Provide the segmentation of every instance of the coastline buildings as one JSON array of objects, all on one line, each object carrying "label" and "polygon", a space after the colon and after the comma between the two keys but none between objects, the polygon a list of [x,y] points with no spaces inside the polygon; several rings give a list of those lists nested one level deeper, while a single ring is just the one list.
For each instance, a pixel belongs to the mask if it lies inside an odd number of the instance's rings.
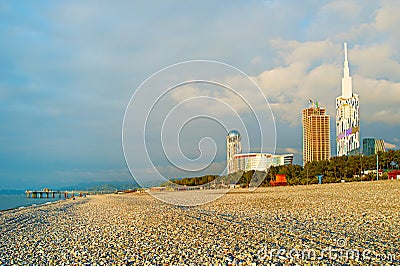
[{"label": "coastline buildings", "polygon": [[275,155],[267,153],[241,153],[241,137],[240,133],[236,130],[231,130],[228,134],[226,138],[227,148],[227,174],[231,174],[240,171],[251,171],[249,170],[267,171],[270,166],[288,165],[293,163],[293,154]]},{"label": "coastline buildings", "polygon": [[241,171],[248,171],[252,170],[263,171],[267,171],[270,166],[288,165],[292,164],[293,160],[293,154],[276,155],[265,153],[247,153],[243,154],[236,154],[234,157],[234,172]]},{"label": "coastline buildings", "polygon": [[336,136],[337,156],[358,154],[360,146],[360,137],[359,114],[359,99],[358,95],[353,93],[352,88],[352,79],[350,75],[348,59],[347,58],[347,44],[344,43],[345,56],[342,83],[342,95],[336,98]]},{"label": "coastline buildings", "polygon": [[313,161],[317,161],[329,159],[331,154],[330,145],[330,117],[326,113],[325,108],[318,107],[318,103],[312,102],[312,107],[308,108],[302,110],[303,138],[303,165],[309,162]]},{"label": "coastline buildings", "polygon": [[384,140],[383,139],[365,138],[364,138],[362,142],[363,146],[362,144],[363,149],[362,150],[363,155],[369,156],[372,155],[376,154],[381,151],[381,152],[385,152]]},{"label": "coastline buildings", "polygon": [[227,174],[230,174],[235,172],[234,165],[234,156],[241,153],[241,137],[240,133],[236,130],[231,130],[228,134],[226,138],[227,148]]}]

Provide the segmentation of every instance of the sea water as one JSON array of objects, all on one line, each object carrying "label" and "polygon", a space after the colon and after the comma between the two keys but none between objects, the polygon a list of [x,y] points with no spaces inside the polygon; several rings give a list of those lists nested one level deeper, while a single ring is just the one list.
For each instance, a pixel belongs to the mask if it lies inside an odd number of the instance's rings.
[{"label": "sea water", "polygon": [[52,202],[64,199],[57,196],[59,195],[55,195],[55,198],[27,198],[25,193],[20,193],[18,194],[0,194],[0,211],[3,210],[13,209],[17,208],[30,206],[35,205],[45,204],[49,202]]}]

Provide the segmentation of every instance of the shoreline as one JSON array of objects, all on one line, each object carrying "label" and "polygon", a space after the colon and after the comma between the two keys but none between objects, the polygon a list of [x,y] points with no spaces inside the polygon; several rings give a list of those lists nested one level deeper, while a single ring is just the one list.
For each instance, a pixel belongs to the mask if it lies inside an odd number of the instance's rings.
[{"label": "shoreline", "polygon": [[[312,184],[299,185],[277,186],[258,187],[253,191],[249,191],[249,188],[241,188],[221,189],[203,190],[206,191],[219,192],[226,190],[226,193],[219,193],[222,195],[226,194],[245,193],[263,193],[268,191],[281,190],[285,188],[296,188],[296,189],[317,187],[334,186],[345,186],[353,184],[357,185],[358,184],[381,184],[399,181],[400,184],[400,180],[394,179],[396,180],[380,180],[378,181],[374,180],[370,181],[336,182],[332,183]],[[4,209],[0,209],[0,214],[9,211],[39,207],[45,205],[53,204],[61,202],[68,200],[72,200],[72,198],[64,199],[66,198],[58,198],[53,201],[47,201],[46,202],[47,198],[38,198],[34,200],[43,200],[43,203],[36,203],[21,205],[15,207]],[[160,195],[165,194],[180,193],[184,194],[194,192],[201,192],[201,190],[170,191],[166,190],[161,192],[146,192],[143,194],[150,195]],[[138,195],[140,194],[134,193],[123,193],[117,195]],[[112,194],[95,194],[98,195],[114,195]],[[3,194],[6,195],[20,195],[18,194]],[[88,195],[85,197],[91,197],[96,195]],[[77,199],[82,197],[75,196],[76,200]],[[23,197],[22,193],[20,197]]]},{"label": "shoreline", "polygon": [[[400,238],[400,215],[398,208],[400,201],[400,182],[390,181],[328,184],[324,186],[315,185],[261,188],[254,192],[239,188],[236,193],[229,193],[208,204],[185,208],[164,203],[146,193],[112,194],[90,197],[44,205],[39,208],[30,208],[2,213],[0,217],[0,245],[5,249],[0,255],[0,265],[20,264],[51,265],[73,264],[102,265],[120,264],[147,265],[186,265],[190,264],[215,265],[241,265],[291,264],[327,264],[331,265],[356,264],[400,264]],[[323,250],[350,251],[369,252],[369,257],[350,258],[336,253],[331,257]],[[294,250],[301,252],[312,250],[319,256],[311,258],[291,257],[289,251]],[[189,199],[193,197],[190,192],[183,192]]]},{"label": "shoreline", "polygon": [[38,207],[45,205],[48,205],[58,203],[65,200],[66,199],[58,199],[60,200],[51,201],[47,201],[43,203],[37,204],[36,203],[29,205],[23,205],[11,208],[6,209],[2,209],[1,208],[0,213],[10,211],[26,209]]},{"label": "shoreline", "polygon": [[[321,187],[326,186],[331,186],[357,184],[378,184],[388,182],[395,182],[400,180],[378,180],[380,181],[373,180],[371,181],[345,182],[325,183],[319,184],[291,185],[285,186],[276,186],[258,187],[253,191],[249,191],[249,188],[244,187],[227,189],[219,189],[203,190],[206,191],[210,191],[218,193],[225,190],[228,192],[220,194],[248,193],[257,193],[261,190],[270,191],[279,190],[283,188],[298,188],[298,189],[317,186]],[[64,198],[58,198],[53,201],[45,201],[52,198],[36,198],[35,200],[43,200],[43,203],[35,203],[23,205],[18,205],[18,206],[5,209],[0,209],[0,213],[20,209],[31,208],[38,207],[43,205],[52,204],[63,201],[73,199],[71,198],[66,199]],[[161,192],[146,192],[143,194],[154,195],[163,194],[182,193],[201,192],[197,190],[173,191],[166,190]],[[128,195],[126,194],[139,195],[136,193],[123,193],[117,195]],[[1,195],[19,195],[21,194],[0,194]],[[95,195],[88,195],[85,197],[91,197]],[[108,194],[95,194],[98,195],[110,195]],[[75,196],[76,199],[81,197]],[[23,197],[23,194],[20,196]]]},{"label": "shoreline", "polygon": [[43,202],[41,203],[34,203],[23,205],[19,205],[15,207],[4,209],[0,209],[0,214],[10,211],[21,210],[26,209],[39,207],[49,205],[59,203],[68,200],[72,200],[72,198],[65,199],[63,198],[59,198],[55,199],[52,201],[46,201],[51,198],[44,198],[42,199],[35,199],[38,200],[43,200]]}]

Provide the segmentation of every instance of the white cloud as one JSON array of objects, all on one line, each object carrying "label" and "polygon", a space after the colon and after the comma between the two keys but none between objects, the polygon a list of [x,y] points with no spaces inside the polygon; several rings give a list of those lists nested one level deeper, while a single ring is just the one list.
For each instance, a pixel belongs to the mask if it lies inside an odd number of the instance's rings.
[{"label": "white cloud", "polygon": [[353,49],[349,50],[349,59],[352,65],[356,66],[356,70],[358,74],[367,77],[375,79],[385,79],[389,80],[393,82],[400,82],[400,63],[395,60],[396,56],[396,50],[388,44],[381,44],[377,45],[360,46],[358,45]]},{"label": "white cloud", "polygon": [[377,29],[383,31],[389,31],[393,32],[393,33],[398,32],[398,26],[400,23],[400,19],[398,15],[400,10],[400,2],[396,0],[386,0],[382,1],[382,7],[377,11],[374,24]]},{"label": "white cloud", "polygon": [[302,154],[302,150],[296,148],[290,147],[285,147],[287,148],[282,148],[277,150],[277,153],[291,153],[295,155],[300,155]]},{"label": "white cloud", "polygon": [[[198,114],[203,114],[214,115],[218,116],[232,114],[236,111],[237,112],[249,111],[244,101],[239,97],[228,90],[215,85],[211,88],[203,88],[192,86],[185,86],[181,88],[174,90],[172,94],[172,98],[176,101],[177,104],[183,103],[183,107],[187,110],[198,110]],[[239,91],[242,93],[244,91]]]},{"label": "white cloud", "polygon": [[[309,98],[319,101],[320,105],[326,108],[332,119],[335,119],[335,98],[341,94],[342,63],[343,57],[342,44],[336,44],[329,41],[305,42],[274,40],[271,44],[277,48],[277,52],[281,57],[285,65],[264,72],[254,78],[264,91],[271,103],[271,107],[277,118],[292,125],[297,125],[301,123],[301,109],[306,107]],[[357,72],[353,77],[353,91],[360,95],[360,109],[362,121],[396,124],[400,122],[400,108],[398,104],[400,97],[400,82],[397,81],[400,76],[400,64],[393,59],[393,51],[388,45],[373,46],[357,46],[349,51],[349,58],[352,72]]]},{"label": "white cloud", "polygon": [[356,92],[359,93],[360,97],[361,119],[368,122],[382,122],[390,124],[398,124],[400,120],[400,108],[399,104],[400,94],[400,83],[397,83],[385,80],[378,80],[359,76],[355,76],[352,81],[357,84]]},{"label": "white cloud", "polygon": [[329,3],[322,7],[321,6],[320,12],[322,12],[328,14],[337,14],[338,16],[350,18],[351,17],[355,17],[359,15],[361,11],[361,7],[358,3],[346,0],[339,0],[337,1],[333,1]]},{"label": "white cloud", "polygon": [[[332,116],[335,112],[334,98],[340,94],[343,59],[343,42],[348,41],[351,72],[353,77],[354,91],[360,95],[362,125],[377,122],[390,123],[396,131],[399,125],[400,57],[399,49],[400,1],[353,0],[319,1],[296,1],[236,2],[231,5],[212,1],[177,5],[163,4],[150,5],[131,2],[114,5],[107,2],[54,2],[42,4],[24,4],[27,12],[20,12],[21,6],[11,2],[1,3],[6,7],[0,10],[6,27],[0,28],[3,38],[1,49],[3,76],[1,83],[0,95],[6,104],[3,110],[8,123],[3,123],[2,136],[6,145],[12,148],[33,145],[34,149],[24,149],[27,158],[40,158],[44,163],[56,157],[64,161],[65,168],[74,168],[74,164],[92,163],[94,155],[100,170],[107,161],[121,162],[120,139],[121,123],[124,109],[132,93],[143,80],[162,67],[181,61],[202,58],[224,61],[240,68],[251,75],[269,99],[278,123],[300,125],[301,109],[307,106],[307,98],[318,100]],[[230,78],[227,83],[238,84],[241,92],[254,108],[266,108],[265,103],[240,79]],[[241,113],[246,110],[239,99],[231,94],[211,90],[200,92],[224,101]],[[230,111],[215,101],[206,105],[199,100],[190,107],[216,114],[228,115]],[[173,95],[178,102],[199,92],[189,88]],[[294,148],[298,140],[292,140],[300,134],[290,132],[281,141]],[[9,165],[10,173],[19,171],[21,159],[18,153]],[[382,128],[382,136],[392,140],[395,135]],[[9,109],[27,105],[22,114]],[[138,153],[136,161],[140,168],[144,154]],[[81,174],[87,179],[95,178],[96,174]],[[11,158],[7,153],[10,149],[4,148],[3,157]],[[42,110],[41,114],[33,116],[32,110]],[[19,181],[18,175],[9,175]],[[20,176],[30,176],[29,172]],[[188,140],[190,146],[194,141]]]},{"label": "white cloud", "polygon": [[258,56],[253,57],[253,58],[250,62],[253,64],[260,64],[262,61],[262,57],[258,55]]},{"label": "white cloud", "polygon": [[397,124],[400,119],[400,115],[399,110],[395,110],[387,109],[385,110],[378,110],[373,113],[371,117],[367,116],[365,117],[366,119],[364,120],[371,122],[375,121],[384,122],[390,124]]},{"label": "white cloud", "polygon": [[326,62],[334,59],[332,51],[337,51],[337,46],[333,43],[327,40],[319,41],[310,41],[302,42],[294,40],[287,41],[280,39],[273,39],[270,43],[272,47],[278,50],[278,53],[283,59],[286,64],[301,63],[311,65],[322,61]]},{"label": "white cloud", "polygon": [[263,90],[271,104],[272,110],[279,120],[293,125],[297,125],[301,123],[301,109],[307,107],[307,103],[309,98],[319,101],[321,105],[327,108],[328,112],[333,114],[334,100],[340,91],[340,68],[333,63],[334,58],[330,51],[339,49],[333,43],[328,41],[308,42],[303,43],[296,41],[289,41],[286,43],[281,40],[273,40],[272,45],[278,49],[278,51],[286,65],[269,70],[263,72],[254,78],[259,85]]},{"label": "white cloud", "polygon": [[397,145],[390,143],[386,141],[385,142],[385,149],[397,149],[398,148]]},{"label": "white cloud", "polygon": [[[275,116],[281,122],[288,123],[293,126],[301,124],[301,109],[306,107],[309,98],[319,102],[321,106],[325,107],[333,120],[335,115],[335,98],[340,95],[343,64],[343,44],[326,40],[312,42],[286,41],[278,39],[270,41],[279,56],[282,65],[262,72],[252,78],[262,89],[268,100]],[[349,57],[353,79],[353,89],[360,97],[361,119],[368,122],[400,123],[400,110],[398,106],[398,100],[400,96],[400,83],[396,81],[400,76],[400,64],[393,59],[393,50],[387,45],[364,45],[349,49]],[[231,106],[238,112],[243,112],[246,108],[241,99],[230,93],[207,90],[206,95],[217,98]],[[251,93],[243,79],[231,77],[226,83],[240,88],[240,92],[247,97],[255,108],[260,108],[265,105],[259,98]],[[188,89],[174,92],[175,99],[180,101],[201,93],[197,88],[186,88]],[[214,113],[230,114],[231,110],[216,103],[208,104],[208,109]],[[200,109],[204,107],[204,103],[194,104],[190,105]]]}]

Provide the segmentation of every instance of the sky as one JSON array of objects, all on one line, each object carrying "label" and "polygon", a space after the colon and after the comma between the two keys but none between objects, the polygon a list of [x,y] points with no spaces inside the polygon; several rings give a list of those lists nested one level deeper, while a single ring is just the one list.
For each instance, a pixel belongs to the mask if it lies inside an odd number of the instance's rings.
[{"label": "sky", "polygon": [[[308,98],[318,101],[331,116],[331,154],[335,154],[335,98],[341,94],[341,82],[344,55],[343,42],[348,42],[348,56],[354,91],[360,98],[361,137],[384,138],[387,148],[397,149],[400,144],[400,59],[399,55],[400,31],[400,2],[396,0],[387,1],[367,0],[323,1],[316,0],[292,1],[121,1],[117,3],[106,1],[4,1],[0,3],[0,189],[59,187],[92,182],[133,182],[127,163],[137,178],[152,180],[155,168],[165,176],[174,177],[202,174],[221,174],[225,166],[225,137],[227,130],[236,128],[253,144],[248,150],[264,149],[273,151],[276,140],[276,153],[294,153],[296,163],[302,163],[301,109],[308,107]],[[146,80],[163,68],[169,68],[158,81],[174,80],[175,75],[187,80],[202,73],[231,85],[250,102],[254,112],[259,112],[268,117],[260,122],[267,129],[261,138],[253,116],[236,97],[225,88],[211,84],[190,84],[181,86],[165,96],[151,116],[145,136],[139,116],[149,114],[149,106],[136,99],[140,88],[146,101],[158,95]],[[213,119],[194,119],[183,126],[178,140],[171,126],[161,138],[161,125],[167,120],[184,122],[187,115],[211,115]],[[128,147],[124,147],[129,154],[126,163],[122,141],[122,127],[125,111],[133,108],[137,116],[126,121],[131,131]],[[211,66],[199,64],[191,70],[167,67],[171,65],[190,60],[210,60],[224,63]],[[213,162],[201,171],[188,173],[176,168],[175,162],[184,168],[197,169],[209,160]],[[246,75],[256,84],[270,104],[265,103]],[[177,156],[174,152],[179,145],[184,156],[176,159],[164,155]],[[185,100],[200,96],[208,98],[193,103]],[[162,153],[160,142],[168,144],[169,153]],[[150,155],[144,154],[140,145],[145,145]],[[183,108],[178,112],[171,112],[178,105]],[[176,117],[161,116],[169,112]],[[276,129],[271,121],[272,116],[275,120]]]}]

